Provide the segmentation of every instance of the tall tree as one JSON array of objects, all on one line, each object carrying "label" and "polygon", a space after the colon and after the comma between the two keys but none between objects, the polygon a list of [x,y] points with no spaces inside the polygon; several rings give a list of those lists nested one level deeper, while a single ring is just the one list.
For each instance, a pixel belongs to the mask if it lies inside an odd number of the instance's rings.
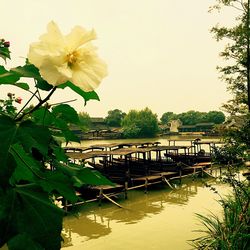
[{"label": "tall tree", "polygon": [[91,119],[88,113],[84,112],[80,112],[78,115],[79,119],[79,124],[82,130],[84,131],[88,130],[91,126]]},{"label": "tall tree", "polygon": [[173,120],[177,119],[177,115],[172,112],[167,112],[163,113],[163,114],[160,119],[162,124],[167,124],[172,120]]},{"label": "tall tree", "polygon": [[211,122],[216,124],[220,124],[224,122],[225,120],[225,116],[223,112],[219,111],[209,111],[209,112],[205,114],[204,119],[205,120],[201,122]]},{"label": "tall tree", "polygon": [[124,136],[129,138],[138,137],[154,137],[158,131],[159,129],[158,124],[157,115],[152,112],[149,108],[146,108],[140,111],[132,110],[124,117],[124,118],[122,122],[123,132]]},{"label": "tall tree", "polygon": [[237,9],[239,11],[239,15],[235,18],[236,22],[235,26],[231,27],[221,27],[218,25],[212,28],[211,32],[214,34],[218,42],[225,39],[229,41],[226,46],[224,50],[219,55],[228,62],[228,66],[218,66],[217,68],[221,74],[221,79],[227,83],[228,90],[232,93],[233,98],[223,105],[227,112],[231,114],[235,114],[244,113],[250,110],[250,60],[249,37],[250,33],[249,22],[249,6],[250,0],[216,0],[217,4],[210,9],[212,10],[216,9],[219,10],[223,7],[229,7]]},{"label": "tall tree", "polygon": [[108,115],[105,119],[107,125],[115,127],[119,127],[121,126],[121,122],[124,117],[125,117],[126,113],[125,113],[118,109],[116,109],[108,111]]}]

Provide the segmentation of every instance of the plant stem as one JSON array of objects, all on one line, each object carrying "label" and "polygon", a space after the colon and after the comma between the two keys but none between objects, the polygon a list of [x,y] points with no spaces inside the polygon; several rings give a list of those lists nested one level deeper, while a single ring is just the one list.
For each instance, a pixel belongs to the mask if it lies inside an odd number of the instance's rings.
[{"label": "plant stem", "polygon": [[48,95],[47,97],[42,100],[32,109],[26,113],[24,113],[19,117],[18,117],[14,120],[19,121],[21,121],[23,118],[25,116],[29,114],[30,114],[36,110],[41,106],[47,101],[49,100],[49,99],[55,91],[58,88],[55,86]]}]

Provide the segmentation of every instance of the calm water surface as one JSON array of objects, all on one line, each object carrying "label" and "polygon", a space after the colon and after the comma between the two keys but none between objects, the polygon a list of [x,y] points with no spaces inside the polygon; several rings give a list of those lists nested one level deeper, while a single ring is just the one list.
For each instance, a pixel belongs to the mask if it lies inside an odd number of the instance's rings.
[{"label": "calm water surface", "polygon": [[[179,250],[192,249],[187,240],[193,239],[201,234],[193,231],[200,228],[199,221],[195,218],[195,213],[207,214],[211,211],[216,214],[220,214],[221,208],[217,200],[221,198],[205,187],[201,179],[193,181],[190,179],[183,179],[181,186],[178,181],[175,184],[177,189],[173,190],[165,186],[152,187],[146,195],[143,190],[137,190],[129,191],[127,201],[122,196],[115,200],[125,208],[119,208],[108,202],[103,202],[100,208],[97,203],[86,204],[80,207],[75,216],[67,216],[64,220],[63,236],[65,241],[63,247],[66,250],[90,249],[101,250],[118,250],[137,249],[135,250],[160,249]],[[229,192],[228,187],[217,182],[213,179],[204,179],[204,181],[214,185],[221,195],[225,195]],[[85,141],[81,143],[81,146],[86,146],[98,144],[139,140],[127,140]],[[153,139],[143,139],[139,141],[160,141],[162,145],[168,145],[168,138],[155,138]],[[179,142],[176,144],[186,145],[191,142]],[[177,137],[170,139],[180,139]],[[206,140],[211,140],[211,138],[206,138]]]},{"label": "calm water surface", "polygon": [[[83,141],[79,144],[80,143],[70,143],[69,146],[87,147],[92,145],[96,145],[112,143],[117,143],[136,142],[155,142],[157,141],[161,143],[161,145],[169,145],[169,141],[172,140],[176,140],[176,144],[174,145],[187,145],[189,146],[191,144],[190,141],[196,139],[197,137],[201,138],[202,141],[220,141],[220,138],[216,137],[212,137],[186,136],[167,136],[163,137],[150,138],[136,139],[122,139],[102,140],[87,140]],[[171,142],[171,146],[172,144],[174,142]]]},{"label": "calm water surface", "polygon": [[[195,213],[209,214],[209,210],[219,215],[221,208],[217,201],[219,197],[207,188],[205,188],[201,180],[192,181],[191,179],[187,179],[182,182],[182,185],[176,184],[177,190],[172,190],[164,186],[151,188],[147,194],[140,190],[129,191],[127,201],[122,198],[116,200],[125,208],[119,208],[109,202],[104,202],[100,208],[97,203],[82,205],[76,216],[67,216],[64,220],[64,228],[63,233],[65,241],[63,247],[64,250],[89,249],[96,249],[100,250],[113,249],[169,249],[173,250],[192,249],[187,241],[200,235],[193,230],[200,228],[198,221],[195,216]],[[221,194],[224,195],[229,192],[228,188],[210,179],[204,179],[209,183],[214,185]]]}]

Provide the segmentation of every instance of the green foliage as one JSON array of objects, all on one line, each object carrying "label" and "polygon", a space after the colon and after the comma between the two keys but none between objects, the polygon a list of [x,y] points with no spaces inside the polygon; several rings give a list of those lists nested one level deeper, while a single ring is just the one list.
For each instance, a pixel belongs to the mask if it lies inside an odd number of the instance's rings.
[{"label": "green foliage", "polygon": [[152,112],[149,108],[145,108],[145,109],[140,111],[132,110],[126,115],[122,121],[123,135],[128,138],[137,137],[154,137],[158,131],[159,130],[158,126],[157,115],[152,113]]},{"label": "green foliage", "polygon": [[96,92],[95,91],[87,92],[84,91],[70,82],[66,82],[65,84],[61,84],[61,85],[57,87],[62,88],[68,87],[79,95],[84,99],[85,103],[86,106],[86,102],[90,100],[100,100]]},{"label": "green foliage", "polygon": [[78,114],[79,118],[79,125],[82,130],[83,131],[84,131],[88,130],[91,126],[91,119],[88,113],[84,112],[81,112]]},{"label": "green foliage", "polygon": [[227,143],[220,147],[214,147],[213,149],[213,153],[212,157],[213,161],[219,164],[240,163],[242,163],[243,160],[245,155],[246,147],[243,145],[236,142],[230,142],[232,143]]},{"label": "green foliage", "polygon": [[167,124],[172,120],[177,120],[177,119],[181,120],[181,121],[183,125],[194,125],[200,123],[211,123],[220,124],[224,122],[225,120],[225,116],[223,112],[219,111],[215,111],[203,112],[196,111],[190,110],[192,111],[184,112],[179,114],[175,114],[172,112],[167,112],[162,115],[161,120],[162,124]]},{"label": "green foliage", "polygon": [[5,39],[0,39],[0,56],[2,59],[6,61],[6,59],[10,59],[10,52],[9,48],[10,44],[9,42],[4,40]]},{"label": "green foliage", "polygon": [[106,124],[109,126],[116,127],[120,127],[121,125],[122,120],[125,116],[127,114],[118,109],[116,109],[108,111],[108,114],[106,118],[105,119]]},{"label": "green foliage", "polygon": [[250,113],[246,114],[248,115],[241,116],[241,124],[238,124],[238,127],[230,129],[229,129],[226,131],[225,131],[224,135],[226,138],[230,138],[236,142],[244,145],[249,149],[250,147]]},{"label": "green foliage", "polygon": [[172,121],[170,120],[174,120],[178,119],[176,114],[175,114],[172,112],[165,112],[160,119],[162,124],[168,124],[168,123]]},{"label": "green foliage", "polygon": [[[77,113],[71,106],[62,103],[50,106],[47,102],[57,88],[52,86],[42,79],[38,69],[27,61],[25,65],[8,70],[0,65],[0,85],[5,84],[21,87],[28,94],[32,93],[30,100],[20,108],[15,107],[15,104],[20,105],[22,100],[20,96],[16,98],[14,94],[8,92],[6,100],[0,100],[0,157],[1,161],[0,174],[0,199],[1,203],[0,210],[0,248],[7,243],[9,249],[60,249],[62,222],[64,212],[54,204],[54,199],[61,196],[73,203],[78,200],[75,190],[84,185],[93,185],[106,184],[111,185],[113,184],[99,173],[88,168],[70,163],[66,154],[57,140],[58,136],[66,142],[80,140],[70,130],[71,125],[79,125],[79,119]],[[63,87],[68,86],[80,95],[85,101],[99,98],[95,92],[86,93],[68,82]],[[8,43],[0,39],[0,55],[4,60],[9,57]],[[30,84],[19,82],[20,78],[31,78],[35,80],[36,92],[31,92]],[[36,106],[29,105],[33,98],[39,101]],[[41,98],[40,90],[47,92],[47,97]]]},{"label": "green foliage", "polygon": [[245,250],[249,249],[250,241],[250,193],[249,184],[240,182],[233,178],[233,174],[229,173],[228,177],[223,180],[224,182],[229,183],[233,190],[233,194],[229,197],[220,199],[220,203],[223,209],[223,216],[218,217],[217,215],[211,214],[208,216],[197,214],[197,216],[201,223],[204,229],[198,230],[198,232],[202,233],[202,236],[192,241],[192,245],[197,249],[206,249],[215,250],[219,249],[224,250],[233,249],[231,250],[236,250],[240,249]]},{"label": "green foliage", "polygon": [[223,112],[219,111],[210,111],[206,114],[205,114],[204,118],[204,122],[209,122],[217,124],[222,124],[225,120],[225,116]]},{"label": "green foliage", "polygon": [[178,115],[178,119],[180,119],[184,126],[185,125],[195,125],[195,124],[203,122],[205,119],[204,120],[205,113],[197,111],[190,110],[192,111],[185,112]]},{"label": "green foliage", "polygon": [[221,27],[218,25],[212,28],[211,32],[214,34],[217,41],[226,40],[227,44],[224,50],[220,54],[221,57],[227,61],[228,65],[224,66],[225,65],[216,67],[220,73],[221,79],[227,83],[228,90],[232,93],[233,98],[223,105],[226,111],[234,115],[239,113],[246,112],[247,108],[249,104],[249,79],[248,77],[250,65],[249,50],[249,38],[250,34],[249,23],[249,0],[238,1],[232,0],[217,0],[217,4],[213,8],[219,10],[225,6],[229,6],[233,8],[238,9],[239,13],[236,19],[236,25],[232,27]]}]

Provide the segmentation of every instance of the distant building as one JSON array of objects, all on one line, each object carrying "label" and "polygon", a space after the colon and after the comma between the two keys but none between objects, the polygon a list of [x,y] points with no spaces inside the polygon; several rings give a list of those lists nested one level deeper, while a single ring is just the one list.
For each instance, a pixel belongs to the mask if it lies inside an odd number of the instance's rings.
[{"label": "distant building", "polygon": [[197,123],[199,124],[191,125],[183,125],[179,127],[179,132],[210,132],[214,129],[215,123]]},{"label": "distant building", "polygon": [[96,129],[100,130],[103,129],[107,129],[107,126],[104,118],[100,117],[92,117],[90,118],[91,124],[91,129],[95,130]]},{"label": "distant building", "polygon": [[178,133],[179,132],[179,128],[182,124],[182,122],[178,119],[176,120],[172,120],[170,123],[170,132],[173,133]]}]

